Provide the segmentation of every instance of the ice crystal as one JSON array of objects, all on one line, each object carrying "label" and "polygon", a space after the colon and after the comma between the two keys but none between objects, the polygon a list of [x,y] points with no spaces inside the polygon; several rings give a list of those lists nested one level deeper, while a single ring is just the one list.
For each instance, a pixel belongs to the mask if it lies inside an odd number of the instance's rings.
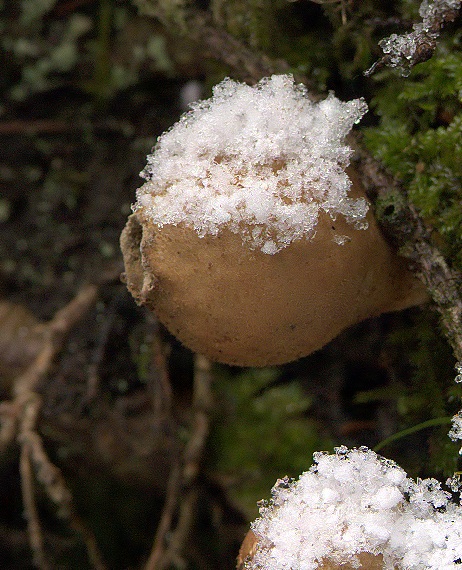
[{"label": "ice crystal", "polygon": [[459,440],[457,439],[462,439],[462,411],[459,411],[452,419],[452,427],[448,435],[454,441]]},{"label": "ice crystal", "polygon": [[387,63],[390,67],[399,68],[403,76],[408,76],[412,67],[420,61],[425,61],[429,56],[428,54],[436,47],[434,42],[439,35],[441,24],[444,20],[446,13],[457,11],[460,7],[460,0],[423,0],[419,9],[419,14],[423,21],[413,25],[413,30],[409,33],[400,35],[394,34],[380,41],[379,45],[384,53],[387,57]]},{"label": "ice crystal", "polygon": [[455,366],[455,371],[456,369],[457,374],[455,378],[455,382],[458,383],[462,383],[462,363],[458,362],[457,362]]},{"label": "ice crystal", "polygon": [[334,218],[341,214],[350,222],[364,222],[369,204],[363,199],[354,199],[348,196],[351,183],[345,171],[352,152],[344,141],[346,135],[368,109],[364,100],[342,102],[332,95],[318,103],[312,103],[303,85],[295,85],[292,75],[275,75],[261,81],[253,87],[227,79],[215,87],[211,99],[196,103],[172,128],[160,137],[141,175],[148,181],[138,190],[135,210],[142,208],[157,226],[184,223],[194,228],[200,236],[217,234],[225,227],[238,234],[253,248],[260,248],[264,253],[273,254],[297,239],[309,238],[314,234],[319,215],[322,211]]},{"label": "ice crystal", "polygon": [[315,570],[323,559],[336,564],[358,564],[357,555],[362,552],[383,555],[383,569],[420,570],[446,570],[460,568],[457,562],[462,554],[462,508],[451,500],[449,495],[435,479],[415,480],[408,478],[404,470],[394,463],[365,448],[349,450],[341,446],[335,454],[317,453],[314,457],[314,465],[297,480],[287,485],[273,487],[273,499],[260,507],[260,517],[251,526],[258,539],[258,549],[248,569],[283,570]]}]

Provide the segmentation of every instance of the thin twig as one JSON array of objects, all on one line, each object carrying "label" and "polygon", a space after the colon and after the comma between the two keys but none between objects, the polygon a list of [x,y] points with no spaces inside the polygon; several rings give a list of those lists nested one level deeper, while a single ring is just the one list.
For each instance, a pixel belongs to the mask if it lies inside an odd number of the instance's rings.
[{"label": "thin twig", "polygon": [[14,119],[8,120],[0,121],[0,136],[7,136],[23,135],[30,136],[42,134],[59,134],[68,132],[85,131],[102,129],[131,137],[135,130],[134,125],[126,121],[108,120],[91,123],[83,121],[68,121],[49,119],[51,120],[26,120]]},{"label": "thin twig", "polygon": [[151,553],[143,570],[158,570],[161,562],[165,557],[166,536],[170,531],[172,527],[174,513],[177,507],[179,493],[181,486],[181,472],[180,465],[176,463],[171,470],[167,487],[166,498],[161,517],[157,528]]},{"label": "thin twig", "polygon": [[72,514],[69,522],[71,526],[82,538],[85,545],[90,563],[95,570],[107,570],[107,566],[104,562],[94,535],[93,533],[76,513],[72,511]]},{"label": "thin twig", "polygon": [[19,415],[18,408],[18,403],[14,401],[4,401],[0,403],[0,452],[8,446],[14,439],[17,432],[17,424]]},{"label": "thin twig", "polygon": [[34,563],[42,570],[48,570],[48,564],[46,560],[39,516],[35,500],[34,485],[34,474],[50,498],[58,508],[60,516],[67,519],[71,527],[80,533],[85,543],[90,561],[96,570],[105,570],[105,566],[97,548],[95,539],[76,514],[72,502],[72,497],[60,470],[50,461],[43,445],[42,439],[36,430],[42,402],[37,390],[40,383],[49,371],[57,354],[62,347],[66,335],[82,318],[96,300],[98,291],[96,285],[85,285],[66,306],[56,312],[52,320],[43,325],[43,343],[36,357],[26,370],[15,379],[13,390],[14,399],[10,402],[2,402],[0,410],[0,416],[2,420],[2,443],[6,445],[11,442],[15,435],[21,447],[20,462],[20,469],[24,506],[28,524],[29,540],[34,558]]},{"label": "thin twig", "polygon": [[85,397],[85,403],[88,404],[97,397],[100,389],[100,379],[99,370],[105,354],[111,333],[113,329],[117,314],[117,309],[120,302],[119,294],[111,299],[111,301],[104,314],[104,319],[99,329],[95,347],[92,352],[91,361],[87,370],[87,391]]},{"label": "thin twig", "polygon": [[212,396],[211,387],[213,378],[211,371],[211,364],[209,360],[201,355],[195,355],[194,378],[194,387],[192,407],[194,415],[192,425],[192,432],[184,452],[184,469],[183,476],[185,485],[190,485],[197,476],[199,472],[205,448],[206,441],[209,433],[210,417],[210,411],[212,404]]},{"label": "thin twig", "polygon": [[[150,556],[144,570],[163,570],[173,564],[178,568],[186,567],[183,557],[185,546],[195,519],[195,514],[198,497],[198,488],[196,484],[199,475],[210,427],[210,412],[212,404],[212,384],[213,378],[210,361],[201,355],[195,355],[191,432],[190,437],[184,450],[181,467],[176,466],[172,467],[167,492],[167,497]],[[178,508],[178,523],[172,530],[173,514]],[[166,537],[170,533],[170,539],[166,546]],[[180,490],[184,491],[180,502]]]},{"label": "thin twig", "polygon": [[76,513],[73,503],[72,495],[67,485],[60,469],[55,466],[50,460],[43,446],[43,442],[40,436],[35,430],[35,425],[39,408],[38,404],[35,409],[29,414],[31,421],[35,412],[35,420],[30,422],[30,426],[22,435],[29,450],[35,469],[37,481],[42,484],[49,498],[58,507],[58,515],[62,518],[67,520],[70,527],[80,534],[87,549],[88,557],[92,565],[95,570],[106,570],[106,566],[99,551],[94,535],[86,526],[81,519]]},{"label": "thin twig", "polygon": [[29,542],[33,555],[34,564],[41,570],[48,570],[49,566],[46,559],[43,542],[43,537],[37,508],[35,498],[33,468],[32,470],[30,447],[26,442],[21,448],[20,459],[20,468],[22,496],[25,514],[27,521]]},{"label": "thin twig", "polygon": [[166,552],[161,568],[164,570],[173,564],[177,569],[182,569],[187,567],[187,563],[185,559],[185,546],[192,535],[192,529],[196,520],[197,506],[199,498],[199,487],[193,486],[186,492],[181,501],[177,525],[169,542],[169,547]]},{"label": "thin twig", "polygon": [[432,57],[437,45],[437,39],[444,25],[455,20],[461,6],[456,7],[446,0],[434,0],[425,5],[423,1],[420,7],[424,6],[422,23],[413,24],[413,30],[406,34],[398,35],[394,34],[378,43],[386,54],[363,73],[367,77],[386,66],[394,68],[401,68],[403,75],[408,75],[412,67],[428,60]]}]

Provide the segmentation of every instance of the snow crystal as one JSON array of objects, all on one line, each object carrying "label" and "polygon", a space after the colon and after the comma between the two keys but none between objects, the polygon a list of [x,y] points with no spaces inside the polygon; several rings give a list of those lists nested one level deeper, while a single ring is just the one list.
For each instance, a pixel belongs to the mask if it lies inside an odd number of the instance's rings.
[{"label": "snow crystal", "polygon": [[[451,440],[456,441],[462,439],[462,409],[452,418],[452,426],[448,434]],[[462,362],[456,362],[455,367],[457,374],[454,380],[457,383],[462,383]],[[462,455],[462,449],[461,447],[458,454]]]},{"label": "snow crystal", "polygon": [[[462,438],[462,410],[452,417],[452,426],[448,434],[449,438],[454,441],[461,440]],[[462,455],[462,447],[459,451],[459,454]]]},{"label": "snow crystal", "polygon": [[365,448],[349,450],[341,446],[335,454],[315,453],[313,466],[296,481],[286,481],[285,486],[277,485],[273,488],[271,501],[260,506],[260,517],[251,526],[258,539],[257,553],[246,568],[272,570],[315,570],[323,559],[339,564],[355,564],[359,553],[383,554],[383,569],[420,570],[460,569],[458,562],[462,554],[462,508],[454,503],[436,480],[432,479],[414,481],[396,464]]},{"label": "snow crystal", "polygon": [[423,0],[419,9],[419,14],[423,21],[413,25],[413,31],[409,33],[400,35],[394,34],[380,41],[379,44],[382,50],[388,57],[387,65],[395,68],[399,68],[403,76],[408,76],[413,65],[418,62],[418,51],[423,49],[427,43],[427,49],[434,49],[433,41],[439,36],[440,22],[444,20],[444,15],[448,12],[460,10],[460,0]]},{"label": "snow crystal", "polygon": [[354,199],[348,196],[351,183],[345,171],[353,151],[344,143],[345,136],[367,111],[367,104],[361,99],[343,103],[332,95],[318,103],[311,102],[303,85],[295,85],[292,75],[274,75],[262,80],[253,87],[227,79],[214,88],[212,98],[192,105],[192,110],[184,115],[172,128],[160,137],[141,175],[148,181],[138,190],[135,210],[142,208],[156,225],[185,223],[196,230],[199,236],[216,235],[225,227],[238,234],[253,248],[260,248],[264,253],[273,254],[297,239],[313,237],[320,212],[325,212],[333,218],[340,214],[363,230],[369,204],[363,199]]},{"label": "snow crystal", "polygon": [[455,380],[456,383],[462,383],[462,363],[458,362],[455,365],[455,369],[457,373]]}]

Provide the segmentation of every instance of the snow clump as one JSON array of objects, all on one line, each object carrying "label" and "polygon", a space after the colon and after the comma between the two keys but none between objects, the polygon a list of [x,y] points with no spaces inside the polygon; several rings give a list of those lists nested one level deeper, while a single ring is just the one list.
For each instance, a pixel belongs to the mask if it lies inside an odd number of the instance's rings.
[{"label": "snow clump", "polygon": [[273,254],[296,240],[313,237],[320,212],[325,212],[334,220],[339,213],[359,229],[368,227],[365,221],[368,205],[364,198],[355,199],[348,196],[351,182],[346,173],[352,151],[344,142],[345,137],[368,109],[363,99],[343,102],[331,95],[317,104],[311,101],[304,86],[295,84],[292,75],[275,75],[262,80],[253,87],[227,79],[216,86],[210,99],[198,102],[168,131],[160,136],[141,175],[148,181],[138,190],[134,211],[142,208],[156,226],[184,223],[195,229],[199,236],[216,235],[225,227],[238,234],[253,248],[260,248],[264,253]]},{"label": "snow clump", "polygon": [[392,461],[386,460],[367,448],[349,450],[345,447],[339,447],[335,454],[319,453],[314,454],[314,465],[296,481],[284,479],[278,481],[272,491],[272,500],[260,507],[260,518],[253,523],[252,529],[258,538],[257,552],[246,568],[272,570],[315,570],[323,560],[360,567],[358,553],[365,552],[383,556],[383,569],[418,570],[446,570],[459,568],[462,555],[462,508],[454,503],[436,480],[428,479],[415,481],[407,477],[405,471]]}]

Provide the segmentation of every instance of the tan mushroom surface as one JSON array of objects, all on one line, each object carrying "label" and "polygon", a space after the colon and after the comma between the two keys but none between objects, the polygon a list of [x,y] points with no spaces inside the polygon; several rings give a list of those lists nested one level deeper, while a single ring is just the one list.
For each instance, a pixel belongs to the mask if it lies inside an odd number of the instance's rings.
[{"label": "tan mushroom surface", "polygon": [[[325,213],[318,222],[316,234],[311,240],[299,239],[272,256],[250,249],[237,234],[225,229],[218,235],[198,236],[195,230],[183,224],[155,227],[140,209],[129,221],[122,237],[128,287],[137,300],[155,312],[162,323],[189,348],[215,361],[244,366],[262,366],[279,364],[300,358],[322,347],[347,327],[369,317],[404,308],[423,301],[426,295],[420,284],[407,269],[406,263],[393,252],[379,231],[372,214],[368,214],[368,230],[355,230],[340,216],[334,223]],[[336,243],[335,238],[338,234],[349,237],[343,245]]]}]

